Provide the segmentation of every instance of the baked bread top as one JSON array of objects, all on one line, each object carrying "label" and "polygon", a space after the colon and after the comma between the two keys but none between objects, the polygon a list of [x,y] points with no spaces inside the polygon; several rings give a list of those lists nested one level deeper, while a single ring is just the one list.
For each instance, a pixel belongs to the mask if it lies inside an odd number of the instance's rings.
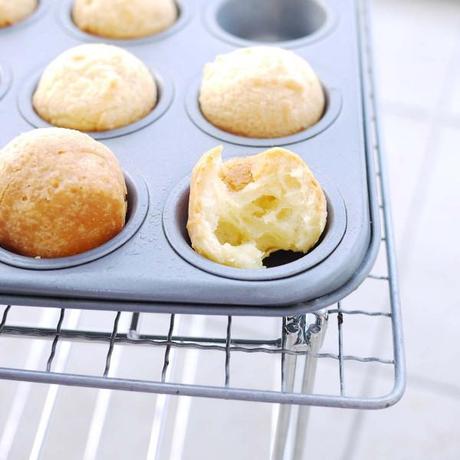
[{"label": "baked bread top", "polygon": [[37,7],[37,0],[0,0],[0,27],[6,27],[14,24],[24,19],[32,14]]},{"label": "baked bread top", "polygon": [[73,20],[80,29],[91,34],[109,38],[124,39],[140,38],[158,33],[168,28],[176,21],[178,12],[174,0],[75,0],[73,8]]},{"label": "baked bread top", "polygon": [[320,81],[306,60],[292,52],[277,47],[259,46],[240,49],[217,57],[214,62],[207,64],[204,69],[199,99],[202,113],[212,124],[228,132],[248,137],[259,138],[275,138],[293,134],[312,126],[322,117],[325,107],[325,98]]},{"label": "baked bread top", "polygon": [[139,59],[129,52],[119,47],[102,44],[84,44],[65,51],[49,64],[43,73],[33,99],[34,108],[41,117],[55,126],[76,129],[83,131],[103,131],[118,128],[134,122],[146,116],[155,106],[157,99],[157,90],[155,81],[150,71]]},{"label": "baked bread top", "polygon": [[25,256],[48,258],[68,256],[78,254],[103,244],[121,231],[125,223],[126,211],[126,187],[123,173],[115,156],[108,148],[87,135],[77,131],[57,128],[36,129],[18,136],[0,151],[0,246]]}]

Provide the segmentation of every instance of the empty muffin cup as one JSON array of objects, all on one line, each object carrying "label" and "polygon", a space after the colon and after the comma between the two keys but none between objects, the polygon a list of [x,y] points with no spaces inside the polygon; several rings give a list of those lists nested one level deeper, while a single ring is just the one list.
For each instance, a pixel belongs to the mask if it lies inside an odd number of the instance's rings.
[{"label": "empty muffin cup", "polygon": [[169,242],[178,255],[194,266],[209,273],[226,278],[250,281],[259,281],[280,279],[292,276],[310,269],[328,257],[340,243],[345,232],[347,219],[344,201],[338,190],[323,178],[319,176],[320,183],[326,196],[328,216],[327,223],[322,235],[316,246],[306,254],[294,253],[287,251],[280,251],[274,253],[264,260],[265,269],[245,269],[228,267],[214,262],[200,255],[192,248],[186,225],[187,225],[190,187],[190,177],[184,178],[172,192],[166,203],[163,214],[163,225],[166,236]]},{"label": "empty muffin cup", "polygon": [[222,0],[211,7],[208,13],[207,20],[209,26],[214,33],[225,40],[244,46],[250,43],[282,44],[286,46],[300,44],[316,39],[323,35],[332,25],[331,14],[324,5],[316,0]]}]

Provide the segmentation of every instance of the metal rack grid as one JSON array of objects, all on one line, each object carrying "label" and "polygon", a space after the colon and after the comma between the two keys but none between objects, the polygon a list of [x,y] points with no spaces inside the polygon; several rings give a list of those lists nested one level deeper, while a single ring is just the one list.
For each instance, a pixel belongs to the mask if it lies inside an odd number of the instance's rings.
[{"label": "metal rack grid", "polygon": [[[279,334],[269,339],[241,339],[232,335],[232,316],[227,317],[226,334],[221,337],[178,335],[174,330],[178,315],[170,315],[168,328],[161,334],[143,334],[139,327],[140,319],[150,314],[116,312],[111,332],[84,330],[73,327],[63,328],[65,317],[72,314],[72,310],[61,308],[56,327],[26,326],[13,324],[9,319],[16,306],[6,306],[3,310],[0,325],[0,338],[15,337],[25,341],[38,337],[49,341],[49,355],[42,369],[0,367],[0,379],[19,380],[43,383],[167,394],[277,403],[293,405],[375,409],[387,407],[397,402],[402,395],[405,383],[400,310],[392,229],[385,164],[379,141],[375,94],[372,89],[372,67],[364,62],[368,75],[367,88],[371,113],[369,117],[373,122],[372,143],[375,154],[378,186],[380,194],[380,212],[383,225],[381,248],[386,264],[385,271],[369,275],[367,282],[379,283],[387,291],[389,301],[386,309],[344,307],[346,300],[319,312],[279,319]],[[198,352],[217,351],[222,355],[222,385],[204,385],[180,383],[169,380],[173,349],[192,349]],[[362,355],[344,353],[344,341],[350,318],[380,318],[386,321],[385,328],[391,333],[392,347],[389,359],[368,354]],[[272,390],[236,387],[232,385],[231,360],[235,353],[258,355],[270,355],[279,357],[280,386]],[[155,379],[144,380],[118,377],[111,375],[111,360],[116,346],[130,347],[134,349],[141,347],[159,348],[163,350],[163,361],[160,375]],[[370,363],[385,366],[392,369],[392,390],[382,395],[370,397],[348,394],[345,376],[346,362],[358,362],[365,366]],[[105,360],[100,367],[100,373],[73,374],[65,372],[65,366],[55,366],[55,359],[60,346],[67,341],[107,344]],[[313,389],[316,364],[323,360],[337,361],[338,393],[327,394]],[[336,323],[337,350],[333,352],[322,352],[321,347],[327,335],[328,323]],[[119,332],[120,315],[130,315],[130,324],[127,332]],[[290,408],[279,412],[279,421],[290,417]],[[306,420],[299,418],[296,429],[301,429]],[[286,430],[286,424],[278,423],[279,430]],[[368,56],[369,49],[365,48],[363,55]],[[279,445],[276,449],[280,451],[285,447]],[[283,439],[283,432],[276,438]]]},{"label": "metal rack grid", "polygon": [[[170,394],[278,403],[356,408],[383,408],[396,402],[401,395],[404,387],[399,311],[393,302],[389,311],[344,308],[341,302],[330,308],[311,314],[279,319],[280,334],[270,339],[240,339],[232,336],[232,316],[227,317],[226,337],[200,337],[175,335],[174,330],[178,315],[170,315],[168,330],[163,334],[143,334],[138,330],[139,320],[146,314],[132,313],[127,333],[118,331],[122,311],[115,314],[112,331],[94,331],[75,328],[63,328],[63,323],[70,310],[60,309],[56,327],[35,327],[10,324],[8,320],[15,306],[4,306],[0,324],[0,337],[18,337],[24,340],[36,338],[48,339],[49,343],[49,353],[42,370],[10,368],[0,368],[0,378],[44,383]],[[222,354],[222,386],[209,386],[174,383],[168,380],[172,349],[194,349],[200,352],[217,351]],[[345,354],[343,345],[349,317],[377,317],[387,319],[387,328],[392,329],[393,351],[391,359],[365,355],[360,356]],[[230,362],[234,353],[269,354],[278,356],[280,360],[280,377],[281,387],[276,391],[236,388],[232,386]],[[148,347],[163,349],[163,361],[159,378],[155,381],[118,378],[110,375],[111,361],[115,346]],[[343,368],[348,360],[361,363],[377,363],[393,369],[394,377],[393,391],[389,394],[374,398],[358,398],[347,395]],[[77,375],[55,370],[55,357],[60,345],[67,341],[78,341],[88,343],[98,342],[107,344],[106,360],[100,363],[100,375]],[[311,392],[312,379],[308,379],[308,388],[303,387],[298,391],[294,391],[291,373],[302,356],[305,365],[313,367],[317,360],[333,360],[337,362],[340,393],[336,395],[316,394]],[[337,323],[337,352],[321,352],[320,348],[326,334],[328,323]],[[369,279],[384,284],[391,290],[391,276],[384,274],[370,275]]]}]

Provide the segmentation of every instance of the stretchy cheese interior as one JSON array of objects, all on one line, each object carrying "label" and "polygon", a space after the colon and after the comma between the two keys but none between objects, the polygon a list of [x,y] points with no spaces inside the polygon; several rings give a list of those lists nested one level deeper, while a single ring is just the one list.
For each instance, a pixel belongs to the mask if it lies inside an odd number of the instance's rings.
[{"label": "stretchy cheese interior", "polygon": [[215,262],[232,267],[254,269],[264,268],[263,260],[272,253],[281,250],[306,253],[318,242],[325,227],[327,218],[327,203],[323,191],[307,165],[300,156],[286,149],[274,148],[256,155],[222,161],[222,147],[217,147],[203,155],[193,170],[191,185],[187,228],[193,248],[201,255]]}]

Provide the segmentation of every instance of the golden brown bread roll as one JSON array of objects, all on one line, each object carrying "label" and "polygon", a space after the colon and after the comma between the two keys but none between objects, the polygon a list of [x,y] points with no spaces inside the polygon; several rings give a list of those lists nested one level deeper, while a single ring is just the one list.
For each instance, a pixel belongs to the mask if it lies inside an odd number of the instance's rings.
[{"label": "golden brown bread roll", "polygon": [[176,21],[178,12],[174,0],[75,0],[73,8],[73,18],[77,26],[82,30],[92,34],[109,38],[126,39],[140,38],[158,33],[168,28]]},{"label": "golden brown bread roll", "polygon": [[106,242],[119,233],[125,225],[127,191],[123,173],[115,156],[108,148],[85,134],[76,131],[58,128],[34,130],[18,136],[0,151],[0,245],[16,253],[33,257],[51,258],[75,255],[96,247]]},{"label": "golden brown bread roll", "polygon": [[322,117],[325,107],[325,97],[320,81],[306,60],[292,52],[280,48],[263,46],[240,49],[217,57],[215,61],[205,66],[200,92],[199,101],[203,115],[214,125],[231,133],[254,138],[275,138],[293,134],[312,126]]},{"label": "golden brown bread roll", "polygon": [[223,163],[221,157],[222,147],[217,147],[204,154],[194,168],[191,181],[188,222],[187,227],[193,248],[200,254],[209,259],[224,265],[241,268],[263,268],[263,259],[277,250],[287,250],[306,253],[317,243],[325,227],[327,216],[327,205],[325,196],[319,184],[306,164],[297,154],[283,148],[273,148],[259,154],[242,158],[234,158]]},{"label": "golden brown bread roll", "polygon": [[0,27],[4,27],[12,25],[24,19],[33,13],[37,6],[37,0],[0,0]]},{"label": "golden brown bread roll", "polygon": [[152,74],[142,61],[129,52],[119,47],[102,44],[87,44],[74,47],[64,52],[49,64],[43,73],[33,99],[33,105],[38,114],[52,125],[84,131],[104,131],[128,125],[146,116],[155,106],[157,99],[157,88]]}]

